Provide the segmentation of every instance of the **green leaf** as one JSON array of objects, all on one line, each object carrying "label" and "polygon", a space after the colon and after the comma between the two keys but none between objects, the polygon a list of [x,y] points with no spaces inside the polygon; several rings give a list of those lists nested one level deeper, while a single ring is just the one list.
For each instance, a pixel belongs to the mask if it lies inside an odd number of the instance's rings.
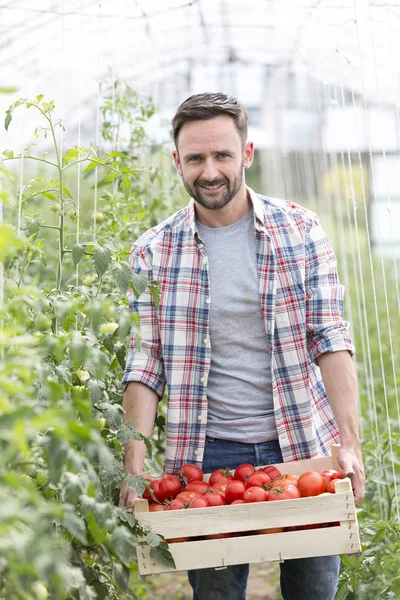
[{"label": "green leaf", "polygon": [[6,111],[5,123],[5,127],[6,131],[7,131],[10,124],[12,120],[12,114],[10,110]]},{"label": "green leaf", "polygon": [[121,406],[117,404],[101,403],[100,407],[109,426],[109,428],[115,431],[121,427],[123,420],[123,410]]},{"label": "green leaf", "polygon": [[149,532],[146,537],[146,541],[152,548],[159,546],[161,542],[162,544],[163,539],[161,536],[155,533],[151,532]]},{"label": "green leaf", "polygon": [[115,516],[123,522],[125,522],[129,524],[129,525],[133,527],[136,521],[135,516],[124,507],[114,507],[113,511],[113,515]]},{"label": "green leaf", "polygon": [[111,541],[122,563],[128,566],[132,557],[135,555],[135,546],[132,533],[124,526],[118,526],[112,534]]},{"label": "green leaf", "polygon": [[68,188],[63,184],[62,189],[64,193],[68,198],[73,199],[72,196],[72,195]]},{"label": "green leaf", "polygon": [[124,264],[118,266],[116,274],[116,281],[119,288],[122,294],[126,294],[127,291],[131,283],[132,277],[132,272],[131,268],[128,264],[124,263]]},{"label": "green leaf", "polygon": [[64,505],[65,514],[64,512],[63,527],[74,537],[83,544],[87,545],[86,530],[86,526],[83,518],[78,516],[75,512],[75,507],[71,505]]},{"label": "green leaf", "polygon": [[91,171],[96,168],[105,164],[105,161],[99,158],[94,161],[92,161],[88,164],[84,170],[84,173],[87,173]]},{"label": "green leaf", "polygon": [[120,173],[115,171],[111,171],[111,172],[107,174],[107,176],[103,179],[102,183],[106,184],[109,183],[110,183],[117,179],[120,175]]},{"label": "green leaf", "polygon": [[113,568],[113,576],[115,581],[119,588],[123,593],[128,591],[130,572],[129,568],[123,564],[114,561]]},{"label": "green leaf", "polygon": [[115,353],[119,364],[124,370],[125,366],[126,350],[126,346],[120,342],[118,342],[115,346]]},{"label": "green leaf", "polygon": [[16,93],[19,89],[19,88],[12,86],[7,86],[3,87],[0,87],[0,94],[7,94]]},{"label": "green leaf", "polygon": [[129,488],[131,488],[135,490],[140,497],[143,493],[150,481],[146,479],[139,475],[135,475],[137,476],[127,476],[126,475],[125,480]]},{"label": "green leaf", "polygon": [[72,257],[74,265],[75,266],[77,266],[83,256],[84,256],[85,252],[85,248],[86,247],[81,244],[77,243],[73,245],[72,252]]},{"label": "green leaf", "polygon": [[52,436],[48,444],[48,453],[49,475],[50,482],[57,485],[60,480],[67,457],[68,453],[68,447],[67,443],[53,436]]},{"label": "green leaf", "polygon": [[166,543],[161,541],[161,544],[151,549],[150,554],[151,558],[157,562],[170,568],[176,568],[174,560],[170,552]]},{"label": "green leaf", "polygon": [[131,186],[129,177],[126,174],[122,179],[122,188],[125,196],[125,200],[129,198]]},{"label": "green leaf", "polygon": [[100,399],[101,397],[101,390],[98,383],[96,379],[92,378],[87,381],[86,385],[88,389],[92,402],[96,404]]},{"label": "green leaf", "polygon": [[97,544],[101,544],[104,540],[107,534],[107,530],[105,526],[99,526],[93,513],[89,512],[86,515],[85,514],[88,526],[88,529],[92,536],[94,540]]},{"label": "green leaf", "polygon": [[63,158],[63,163],[64,165],[76,158],[78,157],[81,151],[81,149],[76,147],[74,147],[67,152]]},{"label": "green leaf", "polygon": [[139,298],[141,294],[145,291],[148,285],[148,277],[146,273],[141,273],[139,274],[133,273],[131,274],[132,280],[132,289],[134,294],[136,298]]},{"label": "green leaf", "polygon": [[103,343],[106,349],[112,354],[114,351],[114,343],[112,335],[105,335],[103,339]]},{"label": "green leaf", "polygon": [[111,250],[107,247],[103,247],[96,245],[93,249],[93,253],[95,269],[100,278],[107,270],[112,260],[112,255]]},{"label": "green leaf", "polygon": [[153,299],[155,305],[158,310],[159,307],[161,293],[159,288],[154,286],[155,285],[150,285],[149,287],[151,295]]}]

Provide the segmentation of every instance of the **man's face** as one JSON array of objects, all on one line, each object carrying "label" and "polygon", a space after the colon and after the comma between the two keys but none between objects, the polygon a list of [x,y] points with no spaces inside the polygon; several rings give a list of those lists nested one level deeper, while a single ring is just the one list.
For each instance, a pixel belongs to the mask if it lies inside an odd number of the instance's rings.
[{"label": "man's face", "polygon": [[174,161],[178,172],[182,177],[185,188],[193,199],[207,209],[213,210],[221,209],[234,199],[244,185],[244,174],[243,169],[250,167],[253,157],[253,144],[248,142],[243,146],[239,133],[232,118],[228,116],[218,116],[208,120],[187,122],[181,128],[177,142],[178,148],[173,153]]}]

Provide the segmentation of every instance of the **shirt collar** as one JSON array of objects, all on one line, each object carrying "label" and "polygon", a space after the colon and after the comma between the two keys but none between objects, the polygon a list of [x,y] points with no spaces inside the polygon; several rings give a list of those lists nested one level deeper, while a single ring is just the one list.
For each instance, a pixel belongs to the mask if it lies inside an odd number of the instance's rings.
[{"label": "shirt collar", "polygon": [[[253,206],[254,214],[254,225],[256,230],[266,231],[266,218],[264,206],[257,194],[250,188],[246,186],[248,196]],[[195,235],[197,232],[195,210],[195,203],[192,197],[183,212],[183,221]]]}]

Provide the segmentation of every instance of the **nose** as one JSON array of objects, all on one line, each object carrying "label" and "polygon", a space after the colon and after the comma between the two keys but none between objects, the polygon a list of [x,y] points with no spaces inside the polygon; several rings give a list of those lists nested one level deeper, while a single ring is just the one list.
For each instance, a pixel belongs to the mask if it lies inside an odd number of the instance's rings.
[{"label": "nose", "polygon": [[202,178],[206,181],[211,182],[217,179],[220,175],[216,165],[215,164],[214,160],[211,156],[205,162],[202,174]]}]

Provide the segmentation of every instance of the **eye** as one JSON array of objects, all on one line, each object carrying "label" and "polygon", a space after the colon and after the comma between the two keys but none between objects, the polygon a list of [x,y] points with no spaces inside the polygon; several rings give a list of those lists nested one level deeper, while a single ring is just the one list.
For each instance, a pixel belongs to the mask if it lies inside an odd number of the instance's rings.
[{"label": "eye", "polygon": [[224,153],[219,153],[218,156],[218,158],[228,158],[229,156],[228,154]]}]

